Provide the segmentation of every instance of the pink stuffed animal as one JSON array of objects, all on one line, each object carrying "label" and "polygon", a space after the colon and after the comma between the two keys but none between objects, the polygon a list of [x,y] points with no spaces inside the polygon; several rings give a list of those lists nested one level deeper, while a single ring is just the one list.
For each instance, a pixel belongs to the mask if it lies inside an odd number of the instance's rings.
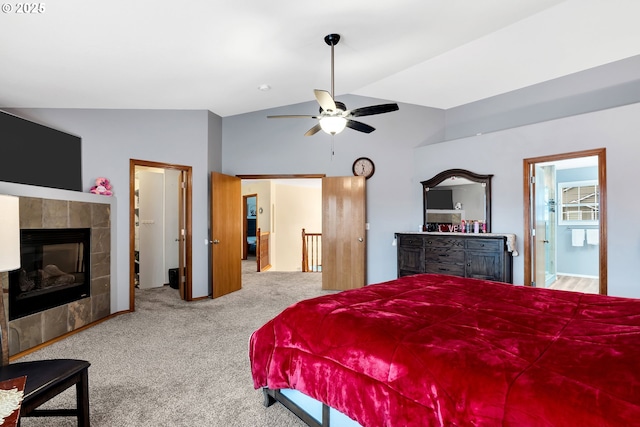
[{"label": "pink stuffed animal", "polygon": [[97,185],[91,186],[90,193],[110,196],[114,193],[111,190],[112,187],[108,179],[101,177],[96,179],[95,184]]}]

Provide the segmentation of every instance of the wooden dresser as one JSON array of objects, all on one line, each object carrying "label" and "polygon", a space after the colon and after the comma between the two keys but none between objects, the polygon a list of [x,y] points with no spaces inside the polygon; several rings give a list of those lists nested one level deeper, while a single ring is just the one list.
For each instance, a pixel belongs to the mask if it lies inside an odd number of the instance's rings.
[{"label": "wooden dresser", "polygon": [[420,273],[435,273],[490,280],[512,283],[512,254],[513,248],[508,247],[507,240],[510,235],[498,234],[480,234],[416,232],[412,233],[396,233],[398,277]]}]

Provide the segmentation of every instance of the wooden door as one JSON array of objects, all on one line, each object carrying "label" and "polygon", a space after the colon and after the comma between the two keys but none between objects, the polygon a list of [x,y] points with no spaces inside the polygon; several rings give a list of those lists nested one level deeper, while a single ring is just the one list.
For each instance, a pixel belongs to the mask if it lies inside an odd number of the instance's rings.
[{"label": "wooden door", "polygon": [[364,177],[324,177],[322,183],[322,289],[329,290],[345,290],[363,287],[366,283],[366,232],[365,228],[366,214],[366,204],[365,181]]},{"label": "wooden door", "polygon": [[241,289],[241,260],[242,214],[241,179],[239,178],[218,173],[212,172],[210,189],[211,211],[211,255],[212,259],[211,266],[212,287],[211,294],[213,299]]}]

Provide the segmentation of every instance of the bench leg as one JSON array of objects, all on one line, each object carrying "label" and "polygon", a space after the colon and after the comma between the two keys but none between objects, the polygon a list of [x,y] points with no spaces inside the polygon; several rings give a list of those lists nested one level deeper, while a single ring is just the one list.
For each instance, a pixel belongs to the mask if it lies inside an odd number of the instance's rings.
[{"label": "bench leg", "polygon": [[89,412],[89,404],[88,381],[88,371],[86,368],[81,374],[81,379],[76,385],[76,393],[78,417],[78,427],[90,427]]}]

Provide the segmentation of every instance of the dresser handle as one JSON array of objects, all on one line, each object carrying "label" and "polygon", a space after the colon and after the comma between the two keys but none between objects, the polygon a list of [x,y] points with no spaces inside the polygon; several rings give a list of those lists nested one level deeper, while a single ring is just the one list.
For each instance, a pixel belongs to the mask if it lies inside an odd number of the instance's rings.
[{"label": "dresser handle", "polygon": [[449,254],[439,254],[440,257],[449,257]]}]

